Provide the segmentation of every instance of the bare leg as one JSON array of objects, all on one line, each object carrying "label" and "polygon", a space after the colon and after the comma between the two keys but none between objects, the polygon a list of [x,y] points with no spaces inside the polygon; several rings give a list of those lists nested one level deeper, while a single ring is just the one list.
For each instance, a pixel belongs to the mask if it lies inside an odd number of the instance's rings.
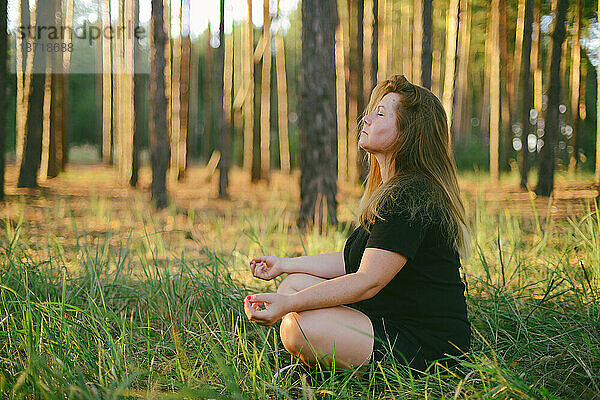
[{"label": "bare leg", "polygon": [[[344,368],[362,365],[369,362],[372,354],[374,341],[372,324],[368,317],[359,311],[345,306],[336,306],[336,307],[288,313],[282,320],[280,328],[280,336],[287,351],[294,355],[299,357],[301,361],[310,366],[316,365],[317,359],[323,361],[326,366],[331,366],[334,354],[336,366]],[[306,274],[295,273],[287,276],[279,286],[278,293],[291,294],[302,290],[307,287],[323,282],[325,279]]]}]

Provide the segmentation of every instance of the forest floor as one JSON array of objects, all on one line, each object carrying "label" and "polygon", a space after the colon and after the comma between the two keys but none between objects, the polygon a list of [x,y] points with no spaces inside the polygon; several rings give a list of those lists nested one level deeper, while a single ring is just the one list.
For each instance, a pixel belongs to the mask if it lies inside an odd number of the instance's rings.
[{"label": "forest floor", "polygon": [[[441,372],[433,379],[419,379],[399,372],[394,364],[385,363],[372,369],[365,380],[355,380],[351,374],[325,380],[294,381],[289,375],[284,386],[273,385],[276,371],[290,359],[271,328],[256,327],[245,320],[240,303],[245,294],[275,289],[279,279],[265,283],[250,277],[248,260],[259,254],[294,256],[341,250],[355,220],[360,186],[341,184],[337,198],[339,227],[318,231],[299,232],[295,226],[299,205],[299,172],[287,176],[273,171],[269,182],[249,183],[248,176],[238,169],[231,171],[229,200],[218,199],[218,175],[192,165],[182,182],[168,182],[170,206],[157,212],[150,204],[150,168],[141,169],[138,190],[117,182],[117,170],[98,164],[71,164],[59,177],[40,183],[39,190],[17,189],[15,165],[8,164],[6,179],[7,198],[0,211],[0,344],[0,390],[0,394],[58,397],[67,386],[85,398],[116,396],[149,397],[176,392],[185,397],[244,398],[289,398],[295,389],[306,398],[423,398],[481,398],[600,398],[600,302],[600,215],[594,202],[598,194],[591,174],[557,174],[554,197],[542,198],[520,189],[517,174],[504,175],[499,183],[490,182],[485,173],[461,173],[459,179],[474,243],[469,259],[463,260],[463,275],[474,340],[465,375]],[[60,346],[68,338],[68,348]]]}]

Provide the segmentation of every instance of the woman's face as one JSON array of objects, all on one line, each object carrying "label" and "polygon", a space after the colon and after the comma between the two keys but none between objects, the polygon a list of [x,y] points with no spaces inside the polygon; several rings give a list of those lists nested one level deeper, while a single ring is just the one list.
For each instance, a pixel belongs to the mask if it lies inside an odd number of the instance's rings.
[{"label": "woman's face", "polygon": [[367,115],[363,118],[364,122],[358,143],[360,147],[369,153],[383,155],[390,151],[391,147],[397,139],[398,133],[396,123],[396,113],[397,105],[400,99],[400,95],[396,93],[387,93],[380,101],[375,108],[373,112]]}]

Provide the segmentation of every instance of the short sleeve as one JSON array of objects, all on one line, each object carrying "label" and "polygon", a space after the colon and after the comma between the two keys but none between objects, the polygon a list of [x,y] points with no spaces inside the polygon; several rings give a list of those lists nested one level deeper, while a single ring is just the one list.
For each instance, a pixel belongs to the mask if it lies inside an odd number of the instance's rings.
[{"label": "short sleeve", "polygon": [[409,213],[399,210],[383,214],[384,220],[378,219],[371,227],[369,236],[366,247],[378,248],[399,253],[410,259],[414,259],[426,233],[427,225],[424,220],[417,215],[410,218]]}]

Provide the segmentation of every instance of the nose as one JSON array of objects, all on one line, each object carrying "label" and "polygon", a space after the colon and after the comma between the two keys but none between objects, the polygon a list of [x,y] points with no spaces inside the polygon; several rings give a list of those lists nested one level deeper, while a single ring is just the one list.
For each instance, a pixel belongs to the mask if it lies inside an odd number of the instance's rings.
[{"label": "nose", "polygon": [[363,122],[367,124],[368,125],[372,124],[371,123],[371,114],[368,114],[363,117]]}]

